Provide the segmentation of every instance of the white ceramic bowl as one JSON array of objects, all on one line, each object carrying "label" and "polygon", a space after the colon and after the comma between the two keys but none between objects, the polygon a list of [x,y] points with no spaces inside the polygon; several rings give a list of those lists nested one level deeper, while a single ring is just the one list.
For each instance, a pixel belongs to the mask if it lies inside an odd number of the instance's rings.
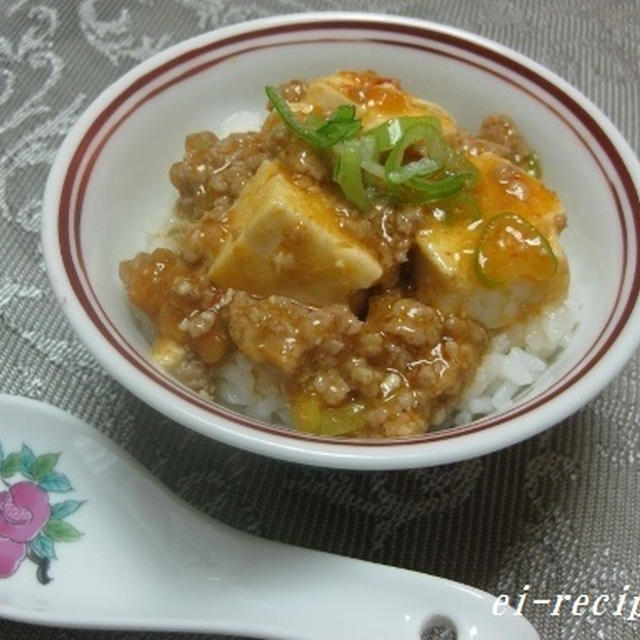
[{"label": "white ceramic bowl", "polygon": [[[145,61],[107,89],[89,107],[66,138],[51,170],[44,199],[43,244],[51,281],[65,313],[83,342],[117,380],[151,406],[188,427],[237,447],[293,461],[325,466],[366,469],[402,468],[452,462],[496,450],[526,438],[560,421],[591,399],[621,369],[638,342],[638,290],[640,283],[638,258],[640,169],[634,154],[607,118],[587,99],[554,74],[514,51],[468,33],[422,21],[364,14],[331,13],[268,18],[217,30],[177,45]],[[475,131],[484,116],[497,110],[511,114],[542,157],[547,184],[558,192],[569,214],[569,228],[562,236],[582,305],[581,321],[573,341],[552,366],[552,379],[538,384],[511,409],[467,425],[406,440],[353,441],[312,437],[256,421],[209,403],[165,374],[149,359],[149,346],[132,320],[118,276],[118,263],[146,247],[148,234],[156,230],[176,197],[167,177],[170,164],[181,156],[185,133],[222,127],[238,112],[264,113],[264,85],[327,74],[339,68],[372,68],[385,75],[400,78],[408,90],[447,107],[465,127]]]}]

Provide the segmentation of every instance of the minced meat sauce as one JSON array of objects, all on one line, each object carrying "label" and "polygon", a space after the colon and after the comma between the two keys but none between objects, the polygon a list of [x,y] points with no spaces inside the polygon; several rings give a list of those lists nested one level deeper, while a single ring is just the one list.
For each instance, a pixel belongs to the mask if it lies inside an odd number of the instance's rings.
[{"label": "minced meat sauce", "polygon": [[[410,283],[403,272],[415,234],[424,220],[421,206],[383,203],[363,213],[337,194],[339,223],[374,252],[385,272],[374,288],[343,303],[314,308],[283,296],[258,297],[241,291],[219,289],[211,283],[208,273],[211,260],[220,250],[229,232],[226,222],[230,207],[265,159],[277,159],[288,168],[296,185],[306,190],[338,191],[325,157],[294,136],[274,113],[269,116],[260,131],[231,135],[223,139],[208,131],[187,136],[184,157],[170,168],[170,180],[178,191],[174,249],[161,248],[121,263],[120,272],[130,303],[149,317],[155,329],[154,353],[176,376],[196,391],[214,396],[212,371],[236,350],[251,361],[271,368],[282,376],[294,425],[320,435],[347,435],[351,437],[401,437],[419,434],[441,421],[471,379],[488,345],[486,330],[468,318],[444,313],[415,299]],[[495,117],[486,125],[486,141],[465,137],[459,145],[485,144],[501,149],[505,157],[525,154],[519,139],[505,137],[506,121]],[[296,81],[280,88],[290,103],[305,97],[305,84]]]}]

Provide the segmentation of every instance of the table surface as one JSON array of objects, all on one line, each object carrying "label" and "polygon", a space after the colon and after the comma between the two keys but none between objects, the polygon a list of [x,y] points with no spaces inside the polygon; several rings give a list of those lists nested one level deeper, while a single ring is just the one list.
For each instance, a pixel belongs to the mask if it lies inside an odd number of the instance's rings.
[{"label": "table surface", "polygon": [[[270,0],[265,2],[232,0],[4,0],[0,8],[0,391],[41,399],[73,412],[120,443],[177,494],[214,518],[268,538],[443,576],[514,597],[527,585],[537,599],[562,594],[609,594],[613,600],[627,584],[630,595],[640,593],[640,447],[639,359],[637,355],[601,395],[575,415],[549,431],[509,449],[468,461],[436,468],[396,472],[356,473],[314,469],[262,458],[217,443],[180,427],[144,405],[108,376],[79,343],[56,305],[44,271],[38,235],[42,191],[50,163],[67,130],[93,98],[126,70],[166,46],[202,32],[255,17],[309,10],[379,10],[451,24],[508,45],[554,70],[593,100],[622,132],[636,152],[640,145],[640,7],[636,1],[562,0],[397,1],[392,5],[381,0]],[[623,640],[640,637],[640,623],[611,615],[550,615],[549,609],[528,605],[525,612],[545,638]],[[2,640],[140,640],[169,634],[95,632],[37,627],[0,620]]]}]

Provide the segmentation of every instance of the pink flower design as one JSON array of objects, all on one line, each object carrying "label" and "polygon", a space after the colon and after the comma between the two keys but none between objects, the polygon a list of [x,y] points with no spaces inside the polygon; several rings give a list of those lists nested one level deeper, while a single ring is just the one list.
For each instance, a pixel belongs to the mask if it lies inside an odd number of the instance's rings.
[{"label": "pink flower design", "polygon": [[46,492],[33,483],[24,481],[15,484],[6,491],[0,492],[0,577],[8,577],[14,573],[26,555],[27,542],[35,538],[49,518],[51,510]]},{"label": "pink flower design", "polygon": [[8,539],[18,543],[28,542],[35,538],[49,518],[51,511],[47,493],[35,484],[24,480],[13,485],[6,491],[0,493],[0,537]]},{"label": "pink flower design", "polygon": [[21,542],[16,542],[7,538],[0,537],[0,578],[5,578],[11,576],[16,570],[26,555],[26,544]]},{"label": "pink flower design", "polygon": [[[59,542],[71,542],[79,539],[83,534],[65,519],[83,505],[82,501],[67,499],[51,504],[49,496],[53,493],[66,493],[73,490],[70,480],[65,474],[54,470],[61,453],[48,453],[36,456],[28,445],[23,444],[21,450],[5,454],[0,442],[0,481],[7,488],[0,486],[0,508],[0,579],[11,577],[24,560],[28,559],[37,566],[36,577],[41,584],[45,585],[52,581],[48,573],[52,561],[57,559],[55,545]],[[9,479],[18,474],[22,476],[23,480],[10,484]]]}]

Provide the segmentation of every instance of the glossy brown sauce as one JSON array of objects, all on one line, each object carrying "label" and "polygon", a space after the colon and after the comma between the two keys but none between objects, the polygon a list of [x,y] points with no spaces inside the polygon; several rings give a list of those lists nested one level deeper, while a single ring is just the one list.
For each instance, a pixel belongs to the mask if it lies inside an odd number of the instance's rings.
[{"label": "glossy brown sauce", "polygon": [[[489,342],[486,330],[462,313],[445,313],[417,298],[410,268],[416,233],[424,230],[456,236],[457,251],[471,255],[480,235],[483,219],[440,220],[438,207],[380,202],[367,212],[358,211],[344,199],[332,179],[327,159],[293,136],[273,113],[258,133],[234,134],[222,140],[209,131],[186,136],[184,158],[171,167],[169,178],[180,194],[175,207],[179,220],[173,233],[174,247],[141,254],[119,265],[130,303],[151,319],[155,333],[154,353],[165,366],[197,391],[213,395],[210,371],[237,350],[253,362],[271,368],[282,377],[295,427],[321,434],[372,437],[401,437],[420,433],[441,420],[474,375]],[[334,224],[369,249],[383,267],[383,275],[374,286],[338,303],[320,307],[302,304],[291,298],[275,295],[257,296],[247,292],[217,288],[208,276],[211,263],[234,232],[229,216],[234,201],[267,158],[279,162],[291,182],[311,195],[321,192],[334,206]],[[546,230],[545,212],[557,204],[552,193],[510,163],[497,158],[473,191],[484,217],[505,210],[521,213]],[[346,92],[351,101],[382,112],[397,113],[405,107],[408,99],[395,82],[370,72],[353,73],[349,78],[356,83]],[[291,101],[304,99],[305,84],[297,82],[283,88],[283,92]],[[295,255],[295,233],[288,239],[290,252]]]}]

